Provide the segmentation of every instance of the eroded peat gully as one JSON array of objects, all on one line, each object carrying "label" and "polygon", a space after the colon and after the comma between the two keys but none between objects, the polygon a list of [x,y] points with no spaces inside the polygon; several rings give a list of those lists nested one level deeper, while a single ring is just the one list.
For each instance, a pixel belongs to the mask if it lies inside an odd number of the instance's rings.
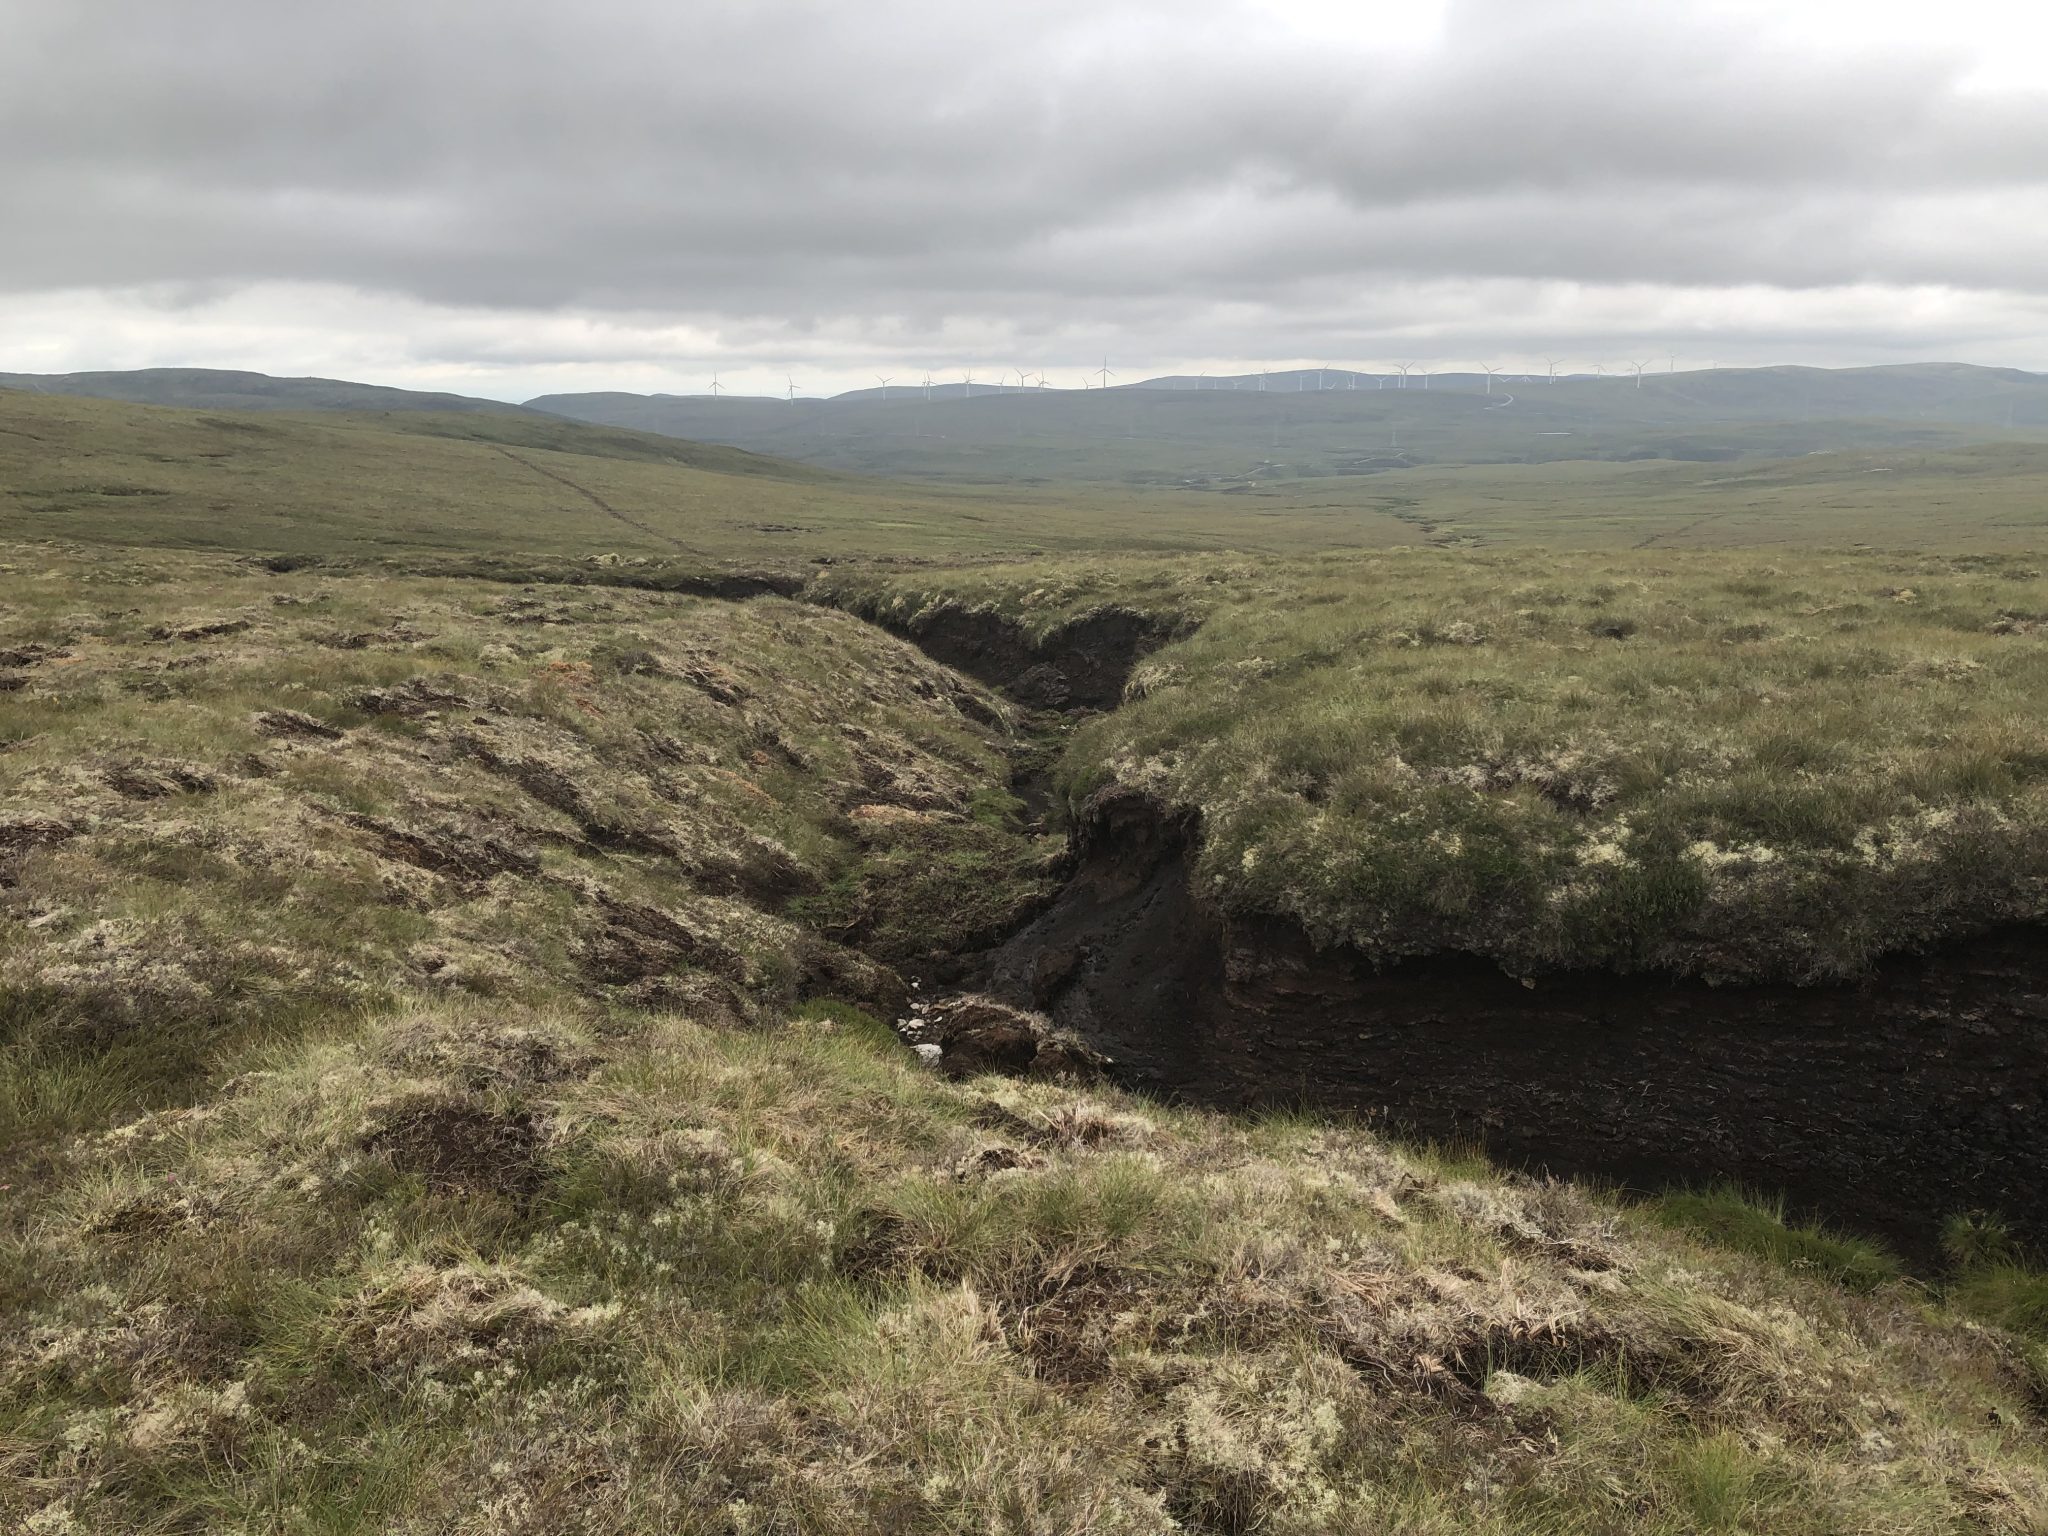
[{"label": "eroded peat gully", "polygon": [[2034,1240],[2048,1235],[2048,954],[2038,929],[2003,929],[1922,957],[1896,957],[1853,986],[1714,986],[1694,980],[1585,971],[1521,982],[1486,960],[1449,956],[1381,968],[1345,948],[1316,949],[1289,923],[1231,918],[1199,899],[1187,878],[1197,829],[1141,796],[1110,794],[1086,806],[1076,832],[1077,866],[1059,901],[986,959],[982,980],[999,997],[1036,1008],[1110,1056],[1130,1085],[1226,1108],[1293,1104],[1361,1116],[1408,1137],[1479,1145],[1504,1162],[1648,1190],[1728,1179],[1785,1195],[1794,1208],[1885,1237],[1911,1257],[1931,1254],[1944,1218],[1964,1210],[1998,1210]]},{"label": "eroded peat gully", "polygon": [[[1071,830],[1073,870],[1059,898],[998,947],[962,962],[964,978],[1007,1001],[1039,1010],[1111,1057],[1129,1086],[1221,1107],[1296,1105],[1364,1118],[1407,1137],[1477,1145],[1509,1164],[1647,1190],[1728,1180],[1785,1196],[1794,1209],[1885,1237],[1912,1258],[1932,1255],[1943,1220],[1959,1211],[1996,1210],[2033,1241],[2048,1240],[2048,934],[2035,927],[2006,927],[1918,956],[1892,956],[1855,984],[1715,986],[1689,978],[1590,971],[1519,980],[1485,959],[1452,955],[1382,967],[1352,949],[1315,947],[1292,923],[1220,912],[1188,879],[1201,834],[1197,821],[1141,795],[1109,790],[1081,809]],[[1114,708],[1134,663],[1172,636],[1134,613],[1100,614],[1033,642],[1001,617],[951,610],[904,634],[934,657],[1040,708]]]}]

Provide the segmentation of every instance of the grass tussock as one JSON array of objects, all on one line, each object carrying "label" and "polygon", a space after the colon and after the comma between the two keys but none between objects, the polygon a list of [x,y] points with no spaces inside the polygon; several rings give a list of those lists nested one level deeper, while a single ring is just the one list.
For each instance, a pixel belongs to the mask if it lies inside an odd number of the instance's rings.
[{"label": "grass tussock", "polygon": [[1725,1246],[1762,1257],[1790,1269],[1820,1275],[1851,1290],[1866,1294],[1901,1277],[1899,1260],[1874,1241],[1787,1221],[1783,1200],[1726,1187],[1667,1193],[1654,1204],[1656,1215],[1673,1226],[1699,1234]]},{"label": "grass tussock", "polygon": [[2048,911],[2048,727],[2036,705],[2048,683],[2048,606],[2037,565],[2018,557],[1653,553],[1610,555],[1407,551],[1290,561],[1221,557],[1053,562],[914,573],[836,573],[824,579],[836,602],[899,620],[945,604],[1002,614],[1037,634],[1110,607],[1200,627],[1138,665],[1124,707],[1076,732],[1062,771],[1073,799],[1114,782],[1199,811],[1204,832],[1200,877],[1227,906],[1295,919],[1320,942],[1352,944],[1383,960],[1450,950],[1488,956],[1519,975],[1572,967],[1655,969],[1726,979],[1816,980],[1862,973],[1879,956]]},{"label": "grass tussock", "polygon": [[[287,1043],[192,1103],[75,1137],[31,1197],[11,1205],[0,1282],[16,1324],[0,1347],[0,1512],[20,1530],[929,1531],[2029,1531],[2048,1513],[2048,1436],[2010,1347],[1887,1284],[1864,1294],[1623,1212],[1567,1188],[1467,1171],[1304,1121],[1241,1122],[1054,1084],[953,1083],[919,1069],[876,1023],[843,1006],[815,1007],[767,1032],[564,1006],[517,1012],[449,1000],[413,1003]],[[470,1148],[460,1183],[392,1127],[419,1125],[426,1105]]]}]

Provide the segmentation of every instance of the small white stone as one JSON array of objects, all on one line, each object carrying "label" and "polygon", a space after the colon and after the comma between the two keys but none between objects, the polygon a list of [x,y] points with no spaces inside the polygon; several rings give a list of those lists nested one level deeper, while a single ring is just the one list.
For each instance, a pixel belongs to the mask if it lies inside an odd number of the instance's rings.
[{"label": "small white stone", "polygon": [[939,1045],[932,1043],[919,1043],[912,1047],[919,1060],[927,1066],[938,1067],[942,1057],[942,1050]]}]

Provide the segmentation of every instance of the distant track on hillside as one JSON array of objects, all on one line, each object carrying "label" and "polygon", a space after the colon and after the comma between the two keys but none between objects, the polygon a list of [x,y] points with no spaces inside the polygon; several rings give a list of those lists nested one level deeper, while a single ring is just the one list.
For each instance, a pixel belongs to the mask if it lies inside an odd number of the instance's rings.
[{"label": "distant track on hillside", "polygon": [[1658,545],[1662,540],[1681,536],[1725,516],[1734,509],[1721,509],[1692,520],[1678,527],[1653,532],[1630,546],[1636,549],[1647,549]]},{"label": "distant track on hillside", "polygon": [[676,549],[694,553],[679,539],[651,527],[614,507],[592,491],[563,475],[539,465],[500,445],[491,445],[500,453],[532,472],[574,491],[589,501],[608,516],[650,537],[666,543]]}]

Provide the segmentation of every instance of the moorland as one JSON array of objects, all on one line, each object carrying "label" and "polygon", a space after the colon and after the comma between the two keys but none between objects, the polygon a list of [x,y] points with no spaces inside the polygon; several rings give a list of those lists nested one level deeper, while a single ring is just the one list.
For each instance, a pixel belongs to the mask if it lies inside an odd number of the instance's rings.
[{"label": "moorland", "polygon": [[[1689,462],[1468,465],[1262,483],[1255,492],[884,482],[631,431],[507,413],[224,412],[0,391],[0,898],[8,917],[0,960],[0,1518],[31,1531],[2032,1531],[2048,1520],[2048,1286],[2026,1252],[2025,1211],[1957,1208],[1908,1256],[1757,1189],[1567,1181],[1308,1106],[1237,1111],[1139,1093],[1089,1047],[1013,1005],[954,996],[982,955],[1066,898],[1090,808],[1135,795],[1197,830],[1187,869],[1198,901],[1389,967],[1452,953],[1514,981],[1568,972],[1826,989],[1991,928],[2036,932],[2044,912],[2042,476],[2027,442],[1945,446],[1871,476],[1846,458]],[[1082,663],[1116,688],[1077,709]]]}]

